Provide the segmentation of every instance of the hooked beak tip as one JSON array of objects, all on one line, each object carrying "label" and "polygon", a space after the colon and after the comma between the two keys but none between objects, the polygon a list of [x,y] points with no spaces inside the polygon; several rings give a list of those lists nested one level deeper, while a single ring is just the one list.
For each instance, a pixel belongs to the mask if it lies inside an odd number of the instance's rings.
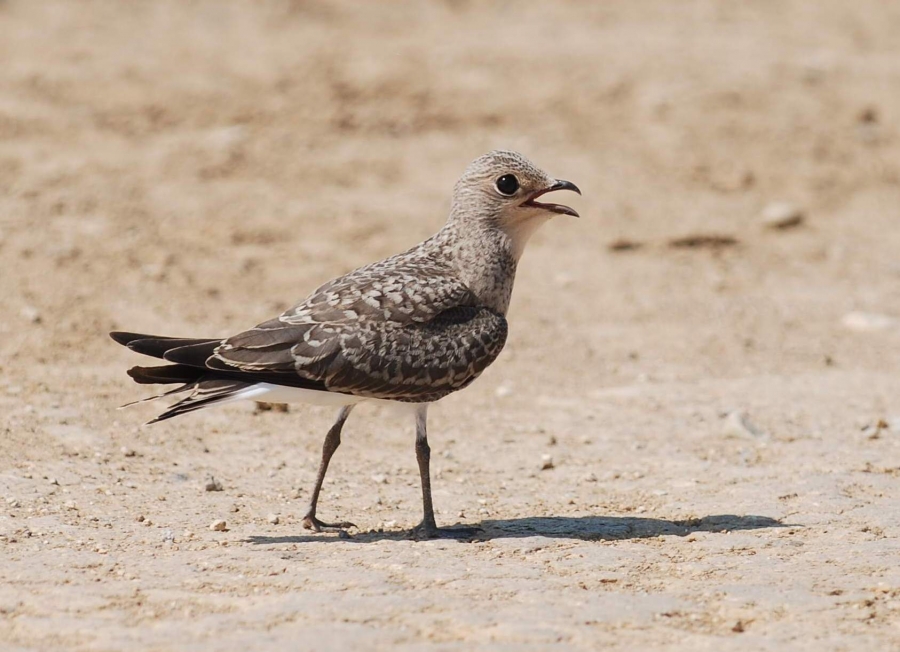
[{"label": "hooked beak tip", "polygon": [[574,192],[582,196],[582,194],[579,188],[573,183],[569,181],[565,180],[556,180],[554,184],[550,188],[551,191],[562,190],[569,190]]},{"label": "hooked beak tip", "polygon": [[580,189],[571,182],[564,180],[555,180],[551,185],[542,190],[532,193],[530,198],[521,205],[540,209],[554,213],[568,215],[575,217],[580,217],[578,213],[570,207],[559,204],[538,202],[537,198],[554,191],[561,190],[571,190],[581,195]]}]

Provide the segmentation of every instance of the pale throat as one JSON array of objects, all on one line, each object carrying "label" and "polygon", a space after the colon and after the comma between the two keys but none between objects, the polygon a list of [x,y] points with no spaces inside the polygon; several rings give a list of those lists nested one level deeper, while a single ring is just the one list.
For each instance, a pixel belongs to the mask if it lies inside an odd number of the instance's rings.
[{"label": "pale throat", "polygon": [[517,262],[521,257],[527,243],[538,228],[550,221],[551,217],[549,214],[540,214],[532,215],[511,220],[502,225],[501,229],[508,237],[510,241],[510,252]]}]

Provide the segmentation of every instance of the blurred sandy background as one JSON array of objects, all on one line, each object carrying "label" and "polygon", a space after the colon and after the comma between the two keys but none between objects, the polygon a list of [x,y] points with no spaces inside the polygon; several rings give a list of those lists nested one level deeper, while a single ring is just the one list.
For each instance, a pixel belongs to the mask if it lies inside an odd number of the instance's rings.
[{"label": "blurred sandy background", "polygon": [[[900,4],[880,1],[636,2],[125,2],[5,0],[0,5],[0,641],[3,650],[498,649],[890,650],[900,647],[900,91]],[[585,196],[571,200],[583,219],[558,219],[536,235],[519,269],[507,350],[481,380],[431,411],[437,520],[481,524],[485,534],[475,543],[408,541],[402,532],[421,518],[411,424],[375,407],[355,411],[326,482],[319,516],[355,521],[353,539],[308,534],[299,525],[331,412],[311,407],[256,414],[246,403],[142,428],[160,406],[113,409],[146,394],[123,374],[138,358],[105,337],[112,328],[189,336],[224,336],[268,318],[332,276],[416,243],[443,224],[451,186],[469,160],[494,147],[517,148],[554,175],[577,182]],[[803,223],[778,230],[764,223],[780,201]],[[216,519],[227,520],[227,532],[208,530]],[[224,490],[204,490],[211,474]]]}]

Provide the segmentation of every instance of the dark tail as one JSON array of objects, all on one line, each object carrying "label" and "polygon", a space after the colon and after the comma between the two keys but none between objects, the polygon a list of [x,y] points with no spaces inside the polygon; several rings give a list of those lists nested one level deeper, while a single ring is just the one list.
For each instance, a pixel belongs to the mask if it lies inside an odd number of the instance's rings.
[{"label": "dark tail", "polygon": [[115,341],[136,352],[162,359],[173,364],[149,367],[135,366],[128,370],[127,374],[139,384],[181,384],[168,392],[143,400],[149,400],[183,392],[190,391],[189,395],[169,408],[149,424],[216,404],[242,398],[239,393],[257,383],[262,382],[322,391],[329,391],[323,382],[304,378],[295,373],[212,369],[207,366],[207,362],[221,343],[222,339],[207,339],[164,337],[125,332],[113,332],[109,335]]},{"label": "dark tail", "polygon": [[111,332],[110,336],[113,340],[136,352],[146,355],[205,369],[207,360],[221,343],[222,339],[174,338],[124,332]]},{"label": "dark tail", "polygon": [[170,355],[178,358],[175,364],[150,367],[135,366],[128,370],[127,374],[139,384],[167,384],[180,383],[186,386],[172,392],[186,390],[210,372],[205,363],[222,340],[164,337],[125,332],[110,332],[110,338],[136,352],[165,360]]},{"label": "dark tail", "polygon": [[198,380],[205,374],[204,370],[186,365],[177,364],[149,367],[134,366],[126,372],[136,382],[140,384],[153,384],[192,383]]},{"label": "dark tail", "polygon": [[191,394],[169,408],[149,423],[153,423],[196,410],[230,399],[236,393],[254,383],[225,377],[206,368],[206,361],[222,341],[218,339],[205,339],[165,337],[125,332],[111,332],[110,338],[136,352],[165,360],[172,360],[174,364],[149,367],[135,366],[128,370],[128,375],[136,382],[142,384],[180,384],[181,386],[160,395],[143,400],[149,400],[191,390]]},{"label": "dark tail", "polygon": [[[240,398],[238,394],[254,384],[233,379],[209,377],[175,390],[175,392],[192,389],[191,394],[185,398],[171,406],[153,420],[149,421],[148,425],[220,403],[227,402]],[[173,393],[169,392],[162,396]]]}]

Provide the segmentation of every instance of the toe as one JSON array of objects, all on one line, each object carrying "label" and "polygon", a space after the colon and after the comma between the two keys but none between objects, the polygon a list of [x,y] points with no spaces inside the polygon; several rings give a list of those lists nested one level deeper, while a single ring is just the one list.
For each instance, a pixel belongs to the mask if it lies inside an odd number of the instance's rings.
[{"label": "toe", "polygon": [[350,522],[328,523],[322,522],[314,516],[307,515],[302,522],[303,527],[317,532],[328,531],[342,531],[348,528],[354,528],[358,526]]}]

